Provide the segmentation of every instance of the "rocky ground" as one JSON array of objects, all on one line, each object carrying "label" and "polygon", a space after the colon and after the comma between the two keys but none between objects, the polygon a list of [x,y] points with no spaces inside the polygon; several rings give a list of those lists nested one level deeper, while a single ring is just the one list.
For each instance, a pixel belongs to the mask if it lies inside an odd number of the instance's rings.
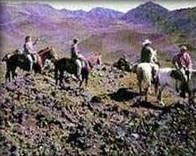
[{"label": "rocky ground", "polygon": [[181,100],[170,93],[165,94],[166,107],[162,107],[156,103],[156,99],[154,95],[150,95],[150,102],[146,103],[142,101],[142,97],[137,93],[137,81],[134,74],[120,70],[107,64],[103,64],[93,69],[88,87],[79,88],[77,83],[70,78],[67,78],[63,87],[55,86],[52,71],[47,70],[41,75],[28,75],[24,76],[20,75],[17,79],[7,84],[1,83],[0,114],[0,156],[15,155],[68,155],[72,156],[79,155],[115,155],[194,155],[196,151],[196,105],[192,103],[187,104],[185,100]]}]

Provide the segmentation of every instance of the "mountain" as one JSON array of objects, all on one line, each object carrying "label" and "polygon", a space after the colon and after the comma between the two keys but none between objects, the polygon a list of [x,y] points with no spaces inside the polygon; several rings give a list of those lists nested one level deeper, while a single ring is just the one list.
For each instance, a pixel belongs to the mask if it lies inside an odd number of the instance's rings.
[{"label": "mountain", "polygon": [[157,29],[160,32],[168,34],[172,36],[174,42],[178,44],[186,44],[190,47],[191,51],[195,49],[194,43],[196,42],[195,38],[196,32],[194,31],[189,31],[191,30],[195,30],[196,28],[196,7],[190,8],[182,9],[171,11],[170,11],[159,5],[153,2],[148,2],[141,5],[136,8],[129,11],[123,15],[121,19],[128,23],[141,24],[139,25],[149,26],[153,28],[153,29]]},{"label": "mountain", "polygon": [[72,11],[64,9],[62,9],[60,10],[61,14],[65,16],[65,17],[72,18],[105,18],[112,19],[119,18],[124,14],[121,12],[110,9],[98,7],[97,8],[93,8],[93,9],[87,12],[88,11],[80,10]]},{"label": "mountain", "polygon": [[[72,11],[64,9],[59,10],[54,8],[47,4],[30,3],[32,4],[29,5],[29,3],[14,4],[10,4],[4,3],[6,4],[1,4],[1,10],[2,14],[1,17],[1,21],[4,22],[11,20],[13,20],[19,16],[28,16],[32,18],[40,19],[47,18],[92,18],[105,18],[112,19],[119,18],[124,14],[121,12],[110,9],[102,8],[99,7],[93,9],[88,12],[81,10]],[[13,18],[9,17],[12,16],[13,16]]]},{"label": "mountain", "polygon": [[110,9],[98,7],[96,8],[94,8],[88,12],[87,17],[98,18],[107,18],[112,19],[119,18],[124,14],[121,12]]},{"label": "mountain", "polygon": [[189,31],[195,29],[195,20],[196,22],[195,8],[191,8],[169,11],[163,7],[153,2],[148,2],[131,10],[124,14],[124,13],[110,9],[97,7],[87,12],[87,11],[80,10],[72,11],[64,9],[58,10],[46,4],[30,3],[20,3],[16,4],[6,3],[1,3],[1,12],[0,25],[1,37],[4,38],[3,42],[3,50],[8,51],[20,46],[25,35],[29,34],[36,38],[38,36],[42,38],[40,46],[46,46],[49,44],[55,45],[56,49],[63,55],[65,51],[69,51],[69,45],[72,39],[76,37],[81,40],[81,46],[84,47],[86,52],[98,51],[107,55],[108,60],[112,58],[110,54],[114,54],[118,57],[124,53],[131,57],[135,56],[140,50],[142,41],[147,38],[151,39],[157,48],[161,51],[170,56],[174,54],[178,49],[177,44],[188,43],[194,51],[195,45],[195,31]]},{"label": "mountain", "polygon": [[182,33],[184,33],[195,35],[195,31],[189,31],[191,30],[195,30],[196,28],[196,7],[191,8],[183,9],[172,11],[168,14],[166,19],[164,20],[167,22],[164,22],[168,25],[169,22],[177,32],[178,31]]},{"label": "mountain", "polygon": [[85,18],[87,14],[87,12],[82,10],[70,11],[71,10],[61,9],[60,12],[61,15],[67,18]]},{"label": "mountain", "polygon": [[127,22],[132,22],[136,24],[154,25],[155,22],[165,18],[169,12],[168,10],[161,6],[155,3],[151,2],[147,2],[147,3],[141,5],[136,8],[129,11],[123,15],[121,19],[126,21]]}]

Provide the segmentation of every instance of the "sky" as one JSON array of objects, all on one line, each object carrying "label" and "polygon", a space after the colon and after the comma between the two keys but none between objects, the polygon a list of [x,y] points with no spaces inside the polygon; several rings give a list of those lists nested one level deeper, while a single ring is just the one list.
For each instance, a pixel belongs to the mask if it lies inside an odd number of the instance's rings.
[{"label": "sky", "polygon": [[[102,7],[117,10],[122,12],[126,12],[131,9],[136,8],[137,6],[146,2],[150,0],[65,0],[64,1],[58,0],[31,0],[30,2],[26,0],[15,0],[17,1],[11,0],[3,0],[3,1],[15,3],[26,2],[30,3],[31,2],[35,2],[40,3],[49,4],[53,7],[57,9],[79,10],[83,10],[88,11],[96,7]],[[194,7],[196,6],[196,0],[151,0],[152,1],[161,5],[169,10],[174,10],[183,8]]]}]

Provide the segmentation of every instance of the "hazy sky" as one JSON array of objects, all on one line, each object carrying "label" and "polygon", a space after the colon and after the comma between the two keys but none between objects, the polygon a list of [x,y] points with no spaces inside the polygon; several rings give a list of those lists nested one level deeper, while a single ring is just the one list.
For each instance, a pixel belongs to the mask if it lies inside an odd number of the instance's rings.
[{"label": "hazy sky", "polygon": [[[146,2],[150,0],[68,0],[61,1],[59,0],[32,0],[29,2],[30,1],[21,0],[17,0],[18,3],[19,2],[28,2],[28,3],[32,2],[36,2],[49,4],[55,8],[58,9],[63,9],[63,8],[71,10],[78,10],[80,9],[88,11],[96,7],[101,7],[113,9],[125,12],[133,8],[137,7],[137,6]],[[195,7],[196,5],[196,0],[151,0],[152,1],[161,5],[166,8],[170,10],[174,10],[182,8],[193,7]],[[7,1],[12,2],[16,2],[17,1],[10,0],[5,0]]]}]

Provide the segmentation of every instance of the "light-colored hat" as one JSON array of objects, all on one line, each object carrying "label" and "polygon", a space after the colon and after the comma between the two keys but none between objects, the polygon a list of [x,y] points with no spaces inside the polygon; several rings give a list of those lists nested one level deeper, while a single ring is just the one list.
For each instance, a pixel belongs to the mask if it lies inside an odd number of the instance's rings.
[{"label": "light-colored hat", "polygon": [[182,51],[187,51],[188,50],[186,46],[181,46],[180,49]]},{"label": "light-colored hat", "polygon": [[151,44],[153,43],[148,39],[146,39],[142,44],[142,45]]}]

